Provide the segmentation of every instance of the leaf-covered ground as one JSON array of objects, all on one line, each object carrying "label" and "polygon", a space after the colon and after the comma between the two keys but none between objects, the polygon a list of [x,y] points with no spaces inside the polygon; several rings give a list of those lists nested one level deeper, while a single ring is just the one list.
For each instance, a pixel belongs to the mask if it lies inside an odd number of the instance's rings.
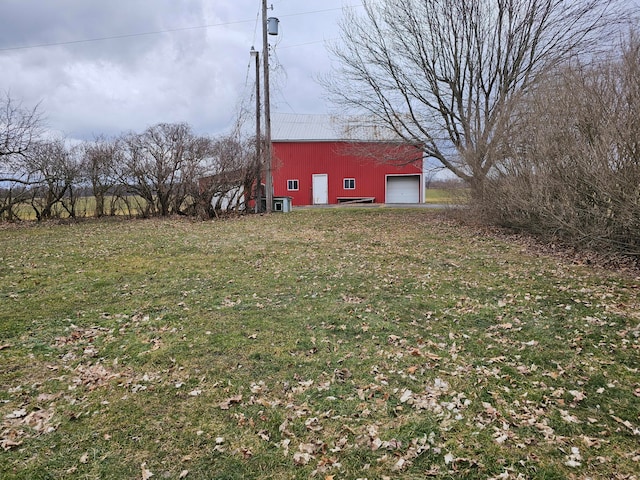
[{"label": "leaf-covered ground", "polygon": [[406,478],[582,479],[597,478],[637,479],[640,468],[640,279],[575,265],[526,251],[523,247],[455,225],[426,210],[379,209],[312,210],[203,223],[182,220],[124,221],[0,228],[0,479],[77,478],[363,479]]}]

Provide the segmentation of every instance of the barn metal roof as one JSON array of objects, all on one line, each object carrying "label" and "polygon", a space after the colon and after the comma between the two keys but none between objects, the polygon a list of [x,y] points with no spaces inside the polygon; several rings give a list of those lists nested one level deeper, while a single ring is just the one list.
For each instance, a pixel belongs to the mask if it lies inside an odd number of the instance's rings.
[{"label": "barn metal roof", "polygon": [[275,113],[271,117],[271,136],[273,141],[296,141],[301,142],[308,141],[378,141],[397,142],[401,139],[392,132],[370,122],[366,122],[363,118],[347,117],[341,117],[326,115],[296,114]]}]

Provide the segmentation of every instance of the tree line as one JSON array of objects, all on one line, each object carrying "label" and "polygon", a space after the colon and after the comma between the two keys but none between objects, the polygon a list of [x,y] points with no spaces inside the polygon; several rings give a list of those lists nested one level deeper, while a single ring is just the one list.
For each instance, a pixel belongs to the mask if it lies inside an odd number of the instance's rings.
[{"label": "tree line", "polygon": [[[126,214],[147,217],[154,216],[187,215],[211,218],[223,211],[247,209],[259,174],[259,165],[255,152],[255,141],[245,140],[234,134],[216,138],[197,135],[187,123],[158,123],[141,132],[128,132],[112,138],[101,136],[91,141],[72,143],[62,138],[48,138],[43,133],[42,118],[37,108],[27,109],[6,95],[0,107],[0,220],[18,220],[24,217],[44,220],[62,216],[74,218],[88,215],[99,217]],[[79,200],[91,197],[91,211]]]}]

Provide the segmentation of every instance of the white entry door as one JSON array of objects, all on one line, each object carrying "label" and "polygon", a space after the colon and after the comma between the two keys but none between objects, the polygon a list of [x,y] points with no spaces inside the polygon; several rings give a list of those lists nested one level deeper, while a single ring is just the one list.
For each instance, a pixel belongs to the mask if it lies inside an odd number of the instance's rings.
[{"label": "white entry door", "polygon": [[313,204],[328,204],[328,174],[313,174],[312,179],[312,192]]}]

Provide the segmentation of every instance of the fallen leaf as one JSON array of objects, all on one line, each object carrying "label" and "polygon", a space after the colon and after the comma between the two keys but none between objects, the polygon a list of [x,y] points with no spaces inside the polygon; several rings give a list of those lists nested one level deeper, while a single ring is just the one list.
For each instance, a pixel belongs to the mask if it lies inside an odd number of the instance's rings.
[{"label": "fallen leaf", "polygon": [[571,415],[568,411],[564,410],[560,410],[561,417],[565,422],[570,423],[574,423],[578,424],[582,423],[575,415]]},{"label": "fallen leaf", "polygon": [[188,475],[189,471],[187,470],[183,470],[179,475],[179,479],[183,479],[184,478]]},{"label": "fallen leaf", "polygon": [[54,408],[50,408],[46,410],[35,410],[25,417],[23,421],[24,423],[32,428],[39,433],[50,433],[57,428],[53,426],[49,423],[54,415]]},{"label": "fallen leaf", "polygon": [[85,464],[88,462],[88,452],[86,452],[80,457],[79,461],[80,463]]},{"label": "fallen leaf", "polygon": [[288,456],[289,451],[289,447],[291,440],[289,439],[284,439],[279,444],[283,450],[284,455],[287,456]]},{"label": "fallen leaf", "polygon": [[154,475],[151,471],[146,468],[146,462],[143,462],[141,465],[142,480],[147,480],[153,476]]},{"label": "fallen leaf", "polygon": [[482,402],[482,406],[484,407],[485,411],[488,415],[494,416],[498,415],[498,412],[490,403],[486,402]]},{"label": "fallen leaf", "polygon": [[411,390],[407,389],[405,390],[404,390],[400,398],[400,403],[405,403],[410,399],[412,398],[413,394],[413,393]]},{"label": "fallen leaf", "polygon": [[405,465],[406,461],[403,457],[399,458],[392,468],[393,471],[398,471],[403,469]]},{"label": "fallen leaf", "polygon": [[39,402],[49,402],[54,400],[58,398],[61,394],[52,394],[42,393],[37,396],[36,400]]},{"label": "fallen leaf", "polygon": [[289,424],[289,420],[287,419],[285,419],[281,425],[279,427],[279,432],[285,435],[293,437],[295,435],[289,431],[288,428]]},{"label": "fallen leaf", "polygon": [[319,420],[317,417],[314,417],[310,418],[305,421],[305,425],[307,429],[314,432],[318,432],[323,430],[323,427],[319,424]]},{"label": "fallen leaf", "polygon": [[437,355],[430,352],[426,352],[422,355],[431,360],[437,361],[441,360],[441,357]]},{"label": "fallen leaf", "polygon": [[298,465],[304,465],[308,464],[311,459],[311,455],[309,453],[303,452],[295,452],[293,456],[293,458],[294,462]]},{"label": "fallen leaf", "polygon": [[583,400],[586,398],[583,392],[575,390],[569,390],[571,391],[567,392],[573,396],[575,401],[578,402]]},{"label": "fallen leaf", "polygon": [[317,448],[316,444],[310,443],[302,443],[304,444],[300,444],[298,448],[300,452],[304,453],[308,453],[311,454],[316,452]]},{"label": "fallen leaf", "polygon": [[21,418],[27,416],[27,413],[25,409],[18,409],[20,410],[15,410],[9,414],[5,415],[4,419],[14,419]]},{"label": "fallen leaf", "polygon": [[612,418],[619,423],[620,423],[629,429],[635,435],[640,435],[640,430],[639,428],[635,428],[631,422],[622,419],[614,415],[611,415]]},{"label": "fallen leaf", "polygon": [[574,468],[580,467],[582,458],[578,448],[576,447],[571,447],[571,451],[572,453],[566,457],[568,459],[563,463],[567,466]]},{"label": "fallen leaf", "polygon": [[232,404],[240,403],[242,400],[242,394],[241,394],[234,396],[230,397],[219,404],[219,408],[224,410],[228,410]]},{"label": "fallen leaf", "polygon": [[5,451],[7,451],[14,447],[20,446],[23,442],[17,442],[10,439],[1,439],[0,442],[0,447]]}]

